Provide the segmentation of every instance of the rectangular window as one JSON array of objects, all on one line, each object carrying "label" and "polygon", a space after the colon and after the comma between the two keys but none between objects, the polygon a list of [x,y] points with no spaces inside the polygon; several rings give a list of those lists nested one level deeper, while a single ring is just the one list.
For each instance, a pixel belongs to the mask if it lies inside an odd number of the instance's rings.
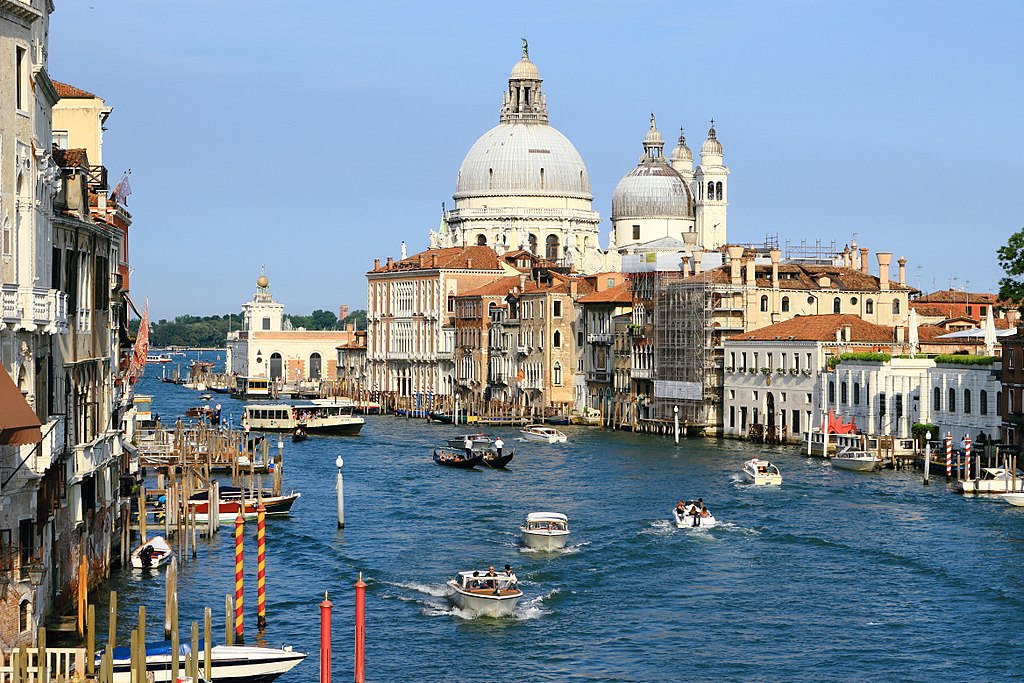
[{"label": "rectangular window", "polygon": [[562,302],[559,300],[553,300],[552,313],[554,317],[561,317],[562,313]]},{"label": "rectangular window", "polygon": [[52,143],[63,150],[69,149],[69,132],[65,130],[52,130]]},{"label": "rectangular window", "polygon": [[262,330],[269,331],[271,328],[271,321],[270,317],[264,317],[262,320]]},{"label": "rectangular window", "polygon": [[16,64],[15,73],[16,109],[20,111],[26,111],[27,105],[27,53],[25,48],[16,45]]},{"label": "rectangular window", "polygon": [[632,239],[636,240],[640,240],[640,225],[632,225]]},{"label": "rectangular window", "polygon": [[979,315],[982,316],[986,316],[987,314],[987,306],[981,305],[983,306],[979,306]]}]

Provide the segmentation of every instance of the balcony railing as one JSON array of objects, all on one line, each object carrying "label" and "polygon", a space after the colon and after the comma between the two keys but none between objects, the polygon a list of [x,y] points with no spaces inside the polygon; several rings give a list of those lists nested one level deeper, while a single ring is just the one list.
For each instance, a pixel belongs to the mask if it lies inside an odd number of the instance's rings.
[{"label": "balcony railing", "polygon": [[611,344],[613,340],[613,335],[609,333],[594,333],[587,335],[587,342],[593,344]]},{"label": "balcony railing", "polygon": [[3,323],[19,330],[43,332],[52,334],[66,332],[68,328],[68,297],[66,293],[53,289],[37,288],[5,284],[0,291],[0,317]]}]

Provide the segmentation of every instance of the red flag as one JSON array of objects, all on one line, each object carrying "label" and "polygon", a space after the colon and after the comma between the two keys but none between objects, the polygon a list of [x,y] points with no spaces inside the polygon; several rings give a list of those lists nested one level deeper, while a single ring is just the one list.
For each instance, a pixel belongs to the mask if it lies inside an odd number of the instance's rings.
[{"label": "red flag", "polygon": [[128,372],[128,380],[132,385],[143,375],[145,368],[149,345],[148,301],[147,301],[143,312],[133,350],[130,366]]}]

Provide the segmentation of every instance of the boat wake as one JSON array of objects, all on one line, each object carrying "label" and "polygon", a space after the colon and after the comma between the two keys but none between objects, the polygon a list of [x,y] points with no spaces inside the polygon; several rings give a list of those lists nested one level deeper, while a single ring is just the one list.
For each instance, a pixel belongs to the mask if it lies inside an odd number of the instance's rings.
[{"label": "boat wake", "polygon": [[549,554],[554,555],[560,554],[565,555],[576,554],[582,551],[583,548],[591,544],[588,540],[577,544],[569,544],[560,549],[546,550],[531,548],[522,545],[518,546],[520,553],[529,554],[545,555]]},{"label": "boat wake", "polygon": [[446,597],[447,593],[446,588],[442,585],[440,586],[416,583],[396,582],[388,582],[384,581],[383,584],[418,592],[427,595],[434,597]]},{"label": "boat wake", "polygon": [[553,598],[563,591],[559,589],[553,589],[547,593],[519,603],[516,607],[513,613],[514,618],[521,620],[527,620],[540,618],[551,613],[551,610],[545,604],[548,600]]},{"label": "boat wake", "polygon": [[642,534],[667,535],[675,531],[676,527],[674,521],[663,519],[651,521],[649,528],[645,529],[640,532]]}]

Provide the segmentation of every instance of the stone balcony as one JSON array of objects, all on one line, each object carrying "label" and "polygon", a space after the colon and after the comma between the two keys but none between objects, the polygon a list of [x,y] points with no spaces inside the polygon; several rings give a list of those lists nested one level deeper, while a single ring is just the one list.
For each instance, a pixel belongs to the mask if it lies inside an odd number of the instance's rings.
[{"label": "stone balcony", "polygon": [[592,333],[587,335],[587,343],[592,344],[603,344],[610,345],[613,340],[613,335],[610,333]]},{"label": "stone balcony", "polygon": [[36,288],[11,284],[0,285],[0,320],[3,324],[16,331],[44,332],[50,334],[59,334],[68,332],[68,297],[66,293],[54,289]]}]

